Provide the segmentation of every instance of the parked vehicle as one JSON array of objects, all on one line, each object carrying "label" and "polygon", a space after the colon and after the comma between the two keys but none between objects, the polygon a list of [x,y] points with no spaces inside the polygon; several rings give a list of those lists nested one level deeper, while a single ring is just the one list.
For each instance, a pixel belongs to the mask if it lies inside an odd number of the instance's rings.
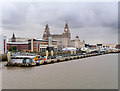
[{"label": "parked vehicle", "polygon": [[66,59],[62,56],[57,56],[57,60],[60,61],[64,61]]},{"label": "parked vehicle", "polygon": [[57,62],[57,60],[56,55],[54,56],[49,56],[49,60],[50,58],[52,63]]},{"label": "parked vehicle", "polygon": [[38,55],[37,54],[35,58],[36,64],[37,65],[39,66],[40,64],[44,64],[44,60],[42,56]]}]

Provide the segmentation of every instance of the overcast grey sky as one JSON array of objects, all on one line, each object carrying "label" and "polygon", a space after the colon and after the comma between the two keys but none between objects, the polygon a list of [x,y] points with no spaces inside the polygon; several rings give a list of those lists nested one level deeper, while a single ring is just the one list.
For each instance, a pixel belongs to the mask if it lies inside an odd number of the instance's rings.
[{"label": "overcast grey sky", "polygon": [[38,38],[42,38],[42,37],[46,23],[48,23],[50,27],[50,30],[51,34],[57,33],[63,33],[64,29],[65,22],[68,21],[69,26],[72,38],[73,40],[77,34],[78,36],[79,34],[80,39],[92,44],[97,43],[117,43],[118,41],[118,3],[116,2],[102,2],[104,3],[98,2],[86,2],[84,3],[80,2],[72,3],[68,2],[58,3],[50,2],[52,3],[35,3],[26,2],[22,2],[18,3],[3,3],[2,19],[3,29],[3,34],[7,36],[7,38],[11,38],[13,31],[17,37],[23,37],[30,38],[28,37]]}]

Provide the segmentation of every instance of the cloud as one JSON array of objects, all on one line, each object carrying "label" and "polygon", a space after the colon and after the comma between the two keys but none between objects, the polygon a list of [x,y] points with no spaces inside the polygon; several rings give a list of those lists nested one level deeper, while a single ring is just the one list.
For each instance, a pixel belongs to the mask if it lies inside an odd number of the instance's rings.
[{"label": "cloud", "polygon": [[[51,33],[62,33],[65,23],[66,19],[67,20],[69,24],[70,30],[72,34],[72,38],[79,34],[80,36],[84,34],[87,34],[84,36],[82,36],[82,39],[86,39],[88,42],[92,40],[94,41],[98,39],[102,40],[104,42],[108,40],[113,40],[113,42],[117,42],[116,37],[111,38],[110,36],[113,36],[111,35],[112,33],[114,37],[118,32],[118,19],[117,2],[115,3],[94,3],[96,2],[90,3],[56,3],[52,2],[54,3],[4,3],[3,6],[3,13],[2,11],[3,18],[2,22],[3,24],[3,30],[8,32],[8,31],[17,33],[19,36],[26,37],[41,37],[43,32],[44,32],[44,27],[46,24],[47,23],[50,25]],[[88,37],[91,32],[94,37],[90,37],[88,40]],[[23,36],[22,33],[23,31],[29,35]],[[98,37],[96,36],[99,32],[101,35],[101,36]],[[5,32],[3,33],[9,36],[12,36],[10,35]],[[100,30],[101,31],[103,32],[101,34]],[[93,38],[96,37],[98,38]],[[21,34],[20,32],[21,30]],[[19,31],[19,35],[18,33]]]}]

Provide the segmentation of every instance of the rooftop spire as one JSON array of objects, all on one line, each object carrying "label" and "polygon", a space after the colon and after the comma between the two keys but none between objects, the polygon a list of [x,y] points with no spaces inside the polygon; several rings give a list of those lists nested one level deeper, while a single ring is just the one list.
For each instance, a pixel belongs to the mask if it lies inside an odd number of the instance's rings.
[{"label": "rooftop spire", "polygon": [[66,22],[64,29],[64,32],[69,32],[69,29],[67,21]]},{"label": "rooftop spire", "polygon": [[15,38],[15,35],[13,31],[13,35],[12,38]]},{"label": "rooftop spire", "polygon": [[50,33],[50,32],[49,29],[50,31],[48,24],[47,25],[46,23],[45,32]]},{"label": "rooftop spire", "polygon": [[16,42],[15,34],[13,32],[12,38],[12,42]]},{"label": "rooftop spire", "polygon": [[77,38],[79,38],[78,34],[76,37]]},{"label": "rooftop spire", "polygon": [[67,29],[68,25],[67,20],[65,26]]},{"label": "rooftop spire", "polygon": [[50,31],[50,29],[47,23],[45,29],[43,36],[43,39],[47,39],[46,38],[51,36]]},{"label": "rooftop spire", "polygon": [[46,24],[46,28],[49,28],[48,24]]}]

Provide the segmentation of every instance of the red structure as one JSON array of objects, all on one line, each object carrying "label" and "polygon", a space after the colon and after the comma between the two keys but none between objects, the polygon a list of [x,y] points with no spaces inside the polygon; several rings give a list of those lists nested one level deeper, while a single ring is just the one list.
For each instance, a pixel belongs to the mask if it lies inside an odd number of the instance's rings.
[{"label": "red structure", "polygon": [[7,50],[11,50],[9,49],[19,51],[24,51],[28,50],[28,41],[23,41],[22,37],[21,39],[20,37],[18,42],[17,38],[18,39],[16,36],[15,38],[15,34],[13,33],[11,40],[7,42]]},{"label": "red structure", "polygon": [[4,52],[5,54],[6,46],[6,42],[4,38]]},{"label": "red structure", "polygon": [[12,41],[11,43],[7,43],[7,50],[8,50],[13,47],[16,47],[16,51],[23,51],[28,50],[28,43],[19,43],[15,42],[13,43]]}]

